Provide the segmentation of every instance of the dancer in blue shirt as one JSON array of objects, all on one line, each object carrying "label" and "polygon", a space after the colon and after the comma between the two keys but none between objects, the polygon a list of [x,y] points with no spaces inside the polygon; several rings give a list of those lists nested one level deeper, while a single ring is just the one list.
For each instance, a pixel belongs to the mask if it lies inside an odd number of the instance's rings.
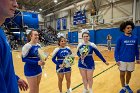
[{"label": "dancer in blue shirt", "polygon": [[18,87],[18,85],[21,90],[27,90],[28,88],[28,86],[26,82],[18,77],[19,76],[16,76],[14,71],[12,55],[12,51],[8,41],[5,35],[4,31],[1,27],[1,26],[4,22],[6,18],[13,17],[15,11],[18,6],[16,0],[0,0],[0,93],[19,93]]},{"label": "dancer in blue shirt", "polygon": [[[83,93],[87,93],[88,91],[87,85],[89,85],[89,93],[93,93],[92,87],[93,83],[93,77],[92,79],[94,68],[95,70],[95,65],[93,57],[93,53],[94,51],[96,55],[107,65],[109,65],[108,61],[107,63],[106,61],[98,50],[96,45],[93,43],[89,42],[89,38],[90,38],[88,30],[84,31],[82,33],[83,42],[79,43],[77,49],[77,54],[79,57],[78,66],[80,71],[80,75],[81,74],[84,86],[84,88]],[[86,47],[84,46],[88,46],[88,55],[85,55],[87,56],[81,54],[80,51],[83,47]]]},{"label": "dancer in blue shirt", "polygon": [[131,78],[131,74],[134,70],[135,65],[135,61],[136,59],[137,63],[140,63],[139,55],[138,40],[137,36],[132,35],[132,31],[134,28],[134,23],[130,21],[125,21],[127,22],[123,22],[120,26],[120,31],[124,32],[124,33],[117,41],[116,47],[115,50],[115,59],[117,63],[118,67],[119,65],[120,74],[120,78],[122,86],[122,90],[121,88],[120,93],[125,93],[126,91],[126,89],[129,93],[133,93],[133,92],[129,86],[130,85],[128,85]]},{"label": "dancer in blue shirt", "polygon": [[28,38],[29,43],[25,44],[22,49],[22,61],[25,62],[24,69],[24,73],[26,77],[29,84],[30,91],[28,92],[31,93],[39,93],[39,86],[42,74],[42,72],[41,65],[42,67],[45,63],[40,60],[38,53],[38,48],[40,48],[40,45],[38,43],[39,38],[38,33],[37,31],[33,30],[30,33],[29,31]]},{"label": "dancer in blue shirt", "polygon": [[63,68],[57,73],[58,77],[58,85],[60,93],[62,93],[62,83],[64,76],[65,75],[67,83],[67,90],[68,88],[67,93],[71,93],[71,87],[70,89],[71,79],[71,67],[67,68],[64,67],[62,63],[63,63],[63,61],[67,55],[68,55],[72,54],[71,49],[67,46],[66,45],[66,39],[64,37],[60,36],[59,40],[58,38],[58,43],[59,47],[57,49],[56,47],[54,51],[53,52],[52,60],[56,65],[56,70],[60,69],[58,68]]}]

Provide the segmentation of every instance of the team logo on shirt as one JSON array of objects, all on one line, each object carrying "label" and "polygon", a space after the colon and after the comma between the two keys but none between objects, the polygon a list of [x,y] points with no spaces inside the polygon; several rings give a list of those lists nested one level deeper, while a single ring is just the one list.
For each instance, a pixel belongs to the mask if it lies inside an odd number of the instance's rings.
[{"label": "team logo on shirt", "polygon": [[126,40],[123,42],[127,45],[134,45],[136,41],[134,40]]},{"label": "team logo on shirt", "polygon": [[65,50],[64,50],[60,52],[60,56],[63,57],[67,56],[69,53],[69,51]]}]

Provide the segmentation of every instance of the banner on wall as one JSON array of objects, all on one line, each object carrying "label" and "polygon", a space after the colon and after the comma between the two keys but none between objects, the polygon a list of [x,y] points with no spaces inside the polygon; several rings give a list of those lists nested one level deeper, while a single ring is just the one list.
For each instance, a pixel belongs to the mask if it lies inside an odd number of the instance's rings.
[{"label": "banner on wall", "polygon": [[67,28],[67,19],[66,18],[62,18],[62,24],[63,30],[66,30]]},{"label": "banner on wall", "polygon": [[61,20],[59,19],[57,19],[57,30],[61,30]]},{"label": "banner on wall", "polygon": [[84,24],[86,24],[86,14],[85,10],[81,11],[78,11],[74,13],[73,20],[73,25]]}]

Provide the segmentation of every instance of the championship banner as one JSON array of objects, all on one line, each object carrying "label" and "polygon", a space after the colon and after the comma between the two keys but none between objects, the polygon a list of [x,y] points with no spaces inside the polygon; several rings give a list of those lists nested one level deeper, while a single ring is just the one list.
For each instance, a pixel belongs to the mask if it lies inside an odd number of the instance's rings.
[{"label": "championship banner", "polygon": [[57,30],[61,30],[61,20],[59,19],[57,19]]},{"label": "championship banner", "polygon": [[63,30],[66,30],[67,28],[67,19],[66,18],[62,18],[62,24]]}]

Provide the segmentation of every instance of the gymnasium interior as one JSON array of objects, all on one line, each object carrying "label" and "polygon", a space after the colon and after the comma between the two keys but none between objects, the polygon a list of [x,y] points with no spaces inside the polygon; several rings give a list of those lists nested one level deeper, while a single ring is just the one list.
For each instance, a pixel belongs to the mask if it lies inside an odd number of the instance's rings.
[{"label": "gymnasium interior", "polygon": [[[106,66],[96,55],[92,54],[95,61],[95,69],[93,75],[93,93],[119,93],[120,87],[121,89],[121,84],[119,75],[120,73],[114,57],[114,51],[116,44],[117,39],[123,34],[119,28],[121,23],[127,21],[132,21],[136,25],[132,33],[138,37],[139,53],[140,51],[140,0],[17,0],[18,6],[19,6],[15,13],[14,17],[6,19],[5,23],[3,24],[3,28],[5,31],[12,50],[15,73],[19,75],[23,79],[27,82],[24,72],[24,64],[25,64],[22,60],[21,54],[22,48],[27,42],[27,35],[33,28],[39,32],[39,42],[45,52],[49,53],[48,59],[46,60],[45,65],[42,72],[42,77],[40,85],[40,93],[59,93],[59,91],[57,83],[58,81],[54,63],[52,61],[52,54],[55,48],[58,47],[58,36],[57,38],[58,33],[62,33],[67,40],[67,45],[71,48],[72,52],[75,57],[74,64],[72,67],[71,79],[71,83],[72,93],[82,93],[83,87],[82,78],[81,78],[78,66],[78,61],[79,57],[77,55],[77,47],[78,43],[82,42],[82,29],[88,29],[90,37],[90,41],[97,45],[98,49],[110,65]],[[140,89],[140,64],[135,64],[135,70],[132,75],[130,85],[134,92],[137,93],[137,90]],[[111,50],[108,50],[107,41],[107,36],[110,34],[112,38],[111,43]],[[65,78],[63,84],[63,89],[64,93],[67,91]],[[20,91],[20,93],[29,93],[29,89],[26,91]]]}]

